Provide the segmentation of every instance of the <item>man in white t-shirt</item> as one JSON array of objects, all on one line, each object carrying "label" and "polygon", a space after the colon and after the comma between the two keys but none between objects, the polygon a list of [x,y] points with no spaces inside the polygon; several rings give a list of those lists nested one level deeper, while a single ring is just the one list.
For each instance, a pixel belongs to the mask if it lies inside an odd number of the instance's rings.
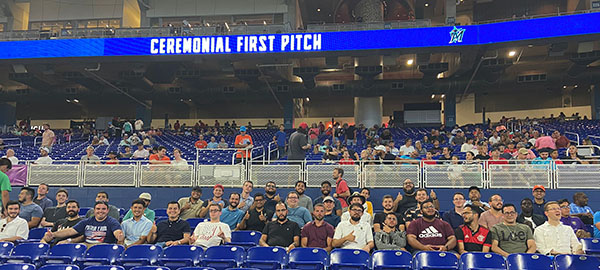
[{"label": "man in white t-shirt", "polygon": [[7,149],[6,151],[6,155],[2,157],[10,160],[12,164],[12,166],[18,165],[19,160],[15,155],[15,153],[13,149]]},{"label": "man in white t-shirt", "polygon": [[136,132],[137,130],[138,132],[143,130],[143,127],[144,123],[142,119],[137,119],[139,120],[136,120],[134,124]]},{"label": "man in white t-shirt", "polygon": [[19,216],[20,212],[20,206],[19,202],[15,201],[8,201],[6,206],[7,210],[6,212],[7,214],[6,218],[0,220],[0,242],[15,242],[18,240],[28,239],[29,227],[27,221]]},{"label": "man in white t-shirt", "polygon": [[362,222],[359,222],[364,211],[364,208],[362,204],[352,204],[349,208],[351,218],[347,221],[343,221],[339,223],[335,230],[332,245],[334,248],[355,249],[362,249],[369,252],[374,248],[374,243],[372,230],[370,224]]},{"label": "man in white t-shirt", "polygon": [[40,150],[40,157],[34,161],[34,164],[52,164],[53,160],[48,155],[50,150],[46,147],[41,147]]},{"label": "man in white t-shirt", "polygon": [[231,232],[230,227],[226,223],[220,222],[220,219],[222,208],[220,204],[212,203],[208,206],[209,210],[210,221],[203,222],[198,224],[195,229],[191,238],[191,242],[195,245],[199,246],[205,249],[212,246],[217,246],[221,244],[229,243],[231,240]]},{"label": "man in white t-shirt", "polygon": [[144,147],[142,143],[138,143],[137,145],[138,149],[132,154],[132,158],[135,159],[144,159],[148,158],[150,154],[148,150],[144,148]]},{"label": "man in white t-shirt", "polygon": [[405,140],[405,144],[401,146],[399,150],[401,156],[402,155],[407,155],[415,151],[414,145],[413,147],[412,144],[412,139],[409,138]]}]

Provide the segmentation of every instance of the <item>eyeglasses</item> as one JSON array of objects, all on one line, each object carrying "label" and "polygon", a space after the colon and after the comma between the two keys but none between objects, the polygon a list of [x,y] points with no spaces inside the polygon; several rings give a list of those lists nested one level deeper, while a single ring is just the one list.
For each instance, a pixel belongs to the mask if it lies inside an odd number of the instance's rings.
[{"label": "eyeglasses", "polygon": [[426,206],[422,207],[422,209],[433,209],[436,207],[432,206]]},{"label": "eyeglasses", "polygon": [[362,214],[363,210],[361,209],[352,209],[349,211],[357,212],[361,212]]},{"label": "eyeglasses", "polygon": [[562,206],[559,208],[564,209],[569,209],[570,208],[567,204],[566,206]]},{"label": "eyeglasses", "polygon": [[210,212],[213,213],[219,212],[222,210],[215,209],[211,209]]},{"label": "eyeglasses", "polygon": [[288,197],[288,199],[298,199],[298,197]]}]

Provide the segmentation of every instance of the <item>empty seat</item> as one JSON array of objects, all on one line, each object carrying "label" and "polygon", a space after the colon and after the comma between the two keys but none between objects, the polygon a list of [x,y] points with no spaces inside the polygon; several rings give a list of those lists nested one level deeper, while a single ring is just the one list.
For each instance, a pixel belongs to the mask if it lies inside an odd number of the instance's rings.
[{"label": "empty seat", "polygon": [[45,265],[41,266],[38,270],[77,270],[81,269],[79,267],[75,265],[65,264],[48,264],[50,265]]},{"label": "empty seat", "polygon": [[216,269],[222,269],[239,267],[243,264],[245,253],[244,248],[237,246],[213,246],[206,249],[205,253],[205,257],[202,262],[203,266],[212,267]]},{"label": "empty seat", "polygon": [[254,231],[234,231],[232,232],[231,233],[231,241],[230,245],[236,245],[246,247],[250,247],[257,246],[262,235],[262,233]]},{"label": "empty seat", "polygon": [[582,242],[583,247],[583,251],[588,255],[596,256],[600,256],[600,239],[584,238],[579,240]]},{"label": "empty seat", "polygon": [[155,215],[156,216],[167,216],[166,209],[167,208],[157,208],[159,209],[154,209]]},{"label": "empty seat", "polygon": [[81,267],[85,266],[102,265],[109,265],[114,264],[124,251],[124,247],[122,245],[110,244],[101,244],[90,247],[86,252],[85,257],[79,260],[79,266]]},{"label": "empty seat", "polygon": [[95,265],[93,266],[89,266],[84,269],[85,270],[125,270],[122,266],[104,265]]},{"label": "empty seat", "polygon": [[492,253],[474,252],[462,254],[460,258],[460,264],[459,269],[464,270],[475,270],[479,269],[494,270],[506,270],[506,263],[504,257],[498,254]]},{"label": "empty seat", "polygon": [[168,267],[174,270],[181,267],[187,267],[199,265],[203,256],[204,256],[204,252],[202,248],[191,245],[178,245],[176,246],[167,247],[163,252],[162,256],[158,260],[158,264],[164,266]]},{"label": "empty seat", "polygon": [[0,256],[8,256],[14,247],[14,244],[11,242],[0,242]]},{"label": "empty seat", "polygon": [[21,263],[8,263],[0,265],[0,270],[35,270],[35,266],[33,264]]},{"label": "empty seat", "polygon": [[247,267],[263,269],[279,269],[287,264],[287,253],[285,249],[280,247],[253,247],[248,250],[245,265]]},{"label": "empty seat", "polygon": [[215,268],[209,267],[180,267],[182,268],[178,268],[178,270],[216,270]]},{"label": "empty seat", "polygon": [[204,221],[204,219],[202,218],[190,218],[186,220],[189,224],[192,231],[193,231],[196,226],[200,223]]},{"label": "empty seat", "polygon": [[368,269],[370,257],[369,253],[363,250],[355,249],[334,249],[330,254],[330,269],[334,270],[351,269],[364,270]]},{"label": "empty seat", "polygon": [[148,265],[144,266],[137,266],[130,269],[132,270],[169,270],[168,268],[160,266],[153,266]]},{"label": "empty seat", "polygon": [[24,243],[15,247],[14,247],[10,255],[6,256],[0,257],[0,261],[3,263],[34,263],[42,256],[46,254],[49,248],[49,245],[44,243]]},{"label": "empty seat", "polygon": [[117,263],[127,269],[131,267],[138,266],[154,265],[157,262],[159,257],[162,253],[162,248],[155,245],[146,244],[144,245],[136,245],[128,247],[124,252],[121,258],[117,259]]},{"label": "empty seat", "polygon": [[458,269],[458,260],[456,256],[452,253],[447,252],[427,251],[420,251],[414,256],[413,261],[413,270],[430,269]]},{"label": "empty seat", "polygon": [[600,269],[600,258],[595,257],[591,256],[581,255],[561,255],[557,255],[554,259],[555,270],[585,270]]},{"label": "empty seat", "polygon": [[85,216],[87,213],[91,208],[89,207],[81,207],[79,211],[79,216]]},{"label": "empty seat", "polygon": [[374,270],[412,270],[412,255],[406,251],[392,250],[378,250],[373,253],[371,261],[371,268]]},{"label": "empty seat", "polygon": [[511,270],[519,270],[523,269],[532,270],[553,270],[554,268],[553,263],[551,258],[547,256],[538,254],[526,254],[518,253],[516,254],[511,254],[507,257],[508,269]]},{"label": "empty seat", "polygon": [[40,241],[48,230],[47,228],[36,228],[29,230],[28,239],[24,240],[19,240],[18,242],[22,243],[33,242],[40,242]]},{"label": "empty seat", "polygon": [[88,247],[82,244],[69,243],[54,246],[49,250],[48,254],[40,257],[40,262],[43,264],[74,264],[83,257],[84,254]]},{"label": "empty seat", "polygon": [[329,258],[328,254],[326,250],[321,248],[294,248],[289,252],[288,257],[288,264],[289,268],[302,269],[324,269],[329,263]]}]

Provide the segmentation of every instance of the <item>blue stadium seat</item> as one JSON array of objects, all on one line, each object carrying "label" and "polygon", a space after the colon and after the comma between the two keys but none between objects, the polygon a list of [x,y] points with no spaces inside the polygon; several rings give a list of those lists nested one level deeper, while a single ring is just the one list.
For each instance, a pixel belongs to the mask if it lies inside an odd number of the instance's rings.
[{"label": "blue stadium seat", "polygon": [[147,265],[145,266],[137,266],[130,269],[133,270],[168,270],[170,269],[165,267],[159,266],[153,266]]},{"label": "blue stadium seat", "polygon": [[44,234],[50,229],[46,228],[32,228],[34,229],[30,229],[27,240],[22,240],[16,241],[20,243],[36,242],[40,242],[40,241],[44,236]]},{"label": "blue stadium seat", "polygon": [[176,269],[178,270],[216,270],[215,268],[209,267],[182,267],[180,268]]},{"label": "blue stadium seat", "polygon": [[157,224],[163,221],[168,220],[168,216],[155,216],[155,223]]},{"label": "blue stadium seat", "polygon": [[372,270],[412,270],[412,255],[406,251],[392,250],[379,250],[372,253],[371,266]]},{"label": "blue stadium seat", "polygon": [[40,270],[77,270],[81,269],[79,267],[75,265],[65,264],[51,264],[47,265],[44,265],[37,269]]},{"label": "blue stadium seat", "polygon": [[19,263],[7,263],[0,265],[0,270],[34,270],[36,269],[34,265],[33,264]]},{"label": "blue stadium seat", "polygon": [[600,258],[595,257],[591,256],[581,255],[561,255],[557,255],[554,259],[555,270],[585,270],[600,269]]},{"label": "blue stadium seat", "polygon": [[86,251],[85,257],[79,260],[80,267],[86,266],[99,265],[109,265],[114,264],[124,251],[124,247],[122,245],[110,244],[100,244],[91,247]]},{"label": "blue stadium seat", "polygon": [[535,270],[554,270],[553,262],[551,258],[547,256],[539,254],[526,254],[519,253],[515,254],[511,254],[507,257],[508,269],[511,270],[518,270],[522,269]]},{"label": "blue stadium seat", "polygon": [[252,247],[257,246],[262,235],[262,233],[261,232],[251,231],[235,231],[231,232],[231,241],[228,245],[235,245],[245,247]]},{"label": "blue stadium seat", "polygon": [[600,256],[600,239],[588,238],[584,238],[580,240],[583,246],[583,250],[586,254],[587,255],[598,256],[596,257]]},{"label": "blue stadium seat", "polygon": [[168,216],[166,212],[166,208],[157,208],[159,209],[154,209],[155,215],[156,216]]},{"label": "blue stadium seat", "polygon": [[413,262],[413,270],[432,269],[458,269],[458,258],[452,253],[447,252],[427,251],[421,251],[414,255]]},{"label": "blue stadium seat", "polygon": [[0,261],[3,263],[35,263],[39,258],[41,256],[45,255],[48,251],[50,245],[43,243],[24,243],[13,248],[12,252],[8,257],[4,256],[0,257]]},{"label": "blue stadium seat", "polygon": [[202,248],[191,245],[179,245],[175,246],[167,247],[163,252],[162,256],[158,260],[159,265],[168,267],[174,270],[181,267],[189,267],[199,265],[203,256],[204,256],[204,252]]},{"label": "blue stadium seat", "polygon": [[162,253],[162,248],[159,246],[147,244],[143,245],[136,245],[128,247],[122,255],[122,258],[117,259],[117,263],[127,269],[137,266],[143,266],[152,265],[157,262],[159,257]]},{"label": "blue stadium seat", "polygon": [[239,267],[244,263],[245,252],[243,248],[238,246],[213,246],[206,249],[205,253],[205,257],[202,262],[203,266],[212,267],[216,269],[222,269]]},{"label": "blue stadium seat", "polygon": [[289,252],[288,257],[289,257],[288,264],[289,268],[302,269],[309,269],[320,270],[325,269],[325,267],[329,265],[329,256],[326,250],[321,248],[294,248]]},{"label": "blue stadium seat", "polygon": [[40,261],[42,265],[49,264],[74,264],[83,257],[88,247],[83,244],[68,243],[64,244],[56,245],[49,249],[48,254],[40,257]]},{"label": "blue stadium seat", "polygon": [[263,269],[279,269],[287,264],[287,253],[285,249],[280,247],[252,247],[247,251],[247,256],[245,262],[245,266],[247,267]]},{"label": "blue stadium seat", "polygon": [[11,242],[0,242],[0,256],[8,256],[14,247],[14,244]]},{"label": "blue stadium seat", "polygon": [[473,252],[462,254],[460,258],[460,264],[459,269],[462,270],[506,270],[506,263],[505,259],[501,255],[493,253]]},{"label": "blue stadium seat", "polygon": [[89,207],[81,207],[79,211],[79,216],[85,216],[87,212],[92,208]]},{"label": "blue stadium seat", "polygon": [[369,261],[371,256],[366,251],[357,249],[334,249],[330,254],[330,269],[333,270],[351,269],[364,270],[368,269]]},{"label": "blue stadium seat", "polygon": [[204,222],[204,219],[202,218],[191,218],[186,220],[189,224],[192,231],[194,230],[194,229],[199,223]]},{"label": "blue stadium seat", "polygon": [[262,270],[259,268],[228,268],[225,270]]},{"label": "blue stadium seat", "polygon": [[125,270],[122,266],[108,265],[96,265],[92,266],[89,266],[83,269],[86,270]]}]

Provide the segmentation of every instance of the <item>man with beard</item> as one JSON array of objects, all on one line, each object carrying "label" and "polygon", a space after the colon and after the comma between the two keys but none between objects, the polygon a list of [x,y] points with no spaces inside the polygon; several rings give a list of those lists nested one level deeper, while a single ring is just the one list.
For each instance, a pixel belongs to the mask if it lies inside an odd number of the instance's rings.
[{"label": "man with beard", "polygon": [[305,208],[310,212],[314,211],[313,210],[313,203],[311,198],[305,194],[304,193],[306,189],[306,183],[301,180],[296,182],[295,186],[295,190],[299,195],[298,205]]},{"label": "man with beard", "polygon": [[316,204],[314,207],[313,214],[314,220],[308,223],[302,228],[301,233],[301,243],[302,247],[311,247],[322,248],[330,252],[332,249],[332,241],[334,234],[334,227],[328,223],[324,221],[325,208],[323,204]]},{"label": "man with beard", "polygon": [[582,220],[584,224],[590,225],[594,224],[593,219],[594,218],[592,209],[588,205],[588,198],[586,194],[582,192],[576,192],[573,196],[573,203],[570,204],[570,211],[572,216],[578,217]]},{"label": "man with beard", "polygon": [[240,198],[240,194],[235,192],[230,194],[229,201],[229,206],[223,209],[222,208],[222,213],[220,216],[221,221],[229,226],[231,230],[235,229],[242,219],[244,215],[244,211],[237,208]]},{"label": "man with beard", "polygon": [[481,214],[479,221],[479,225],[481,225],[489,229],[490,229],[495,225],[503,221],[505,214],[504,216],[502,212],[503,204],[503,199],[499,194],[495,194],[490,197],[489,202],[491,208]]},{"label": "man with beard", "polygon": [[[298,224],[299,227],[303,227],[307,222],[313,221],[310,212],[305,208],[298,205],[299,196],[296,191],[292,191],[288,193],[286,203],[287,207],[287,211],[286,215],[288,219]],[[276,216],[272,217],[276,219]],[[277,213],[274,214],[277,215]]]},{"label": "man with beard", "polygon": [[287,218],[288,209],[285,203],[280,202],[276,204],[276,210],[275,214],[277,219],[266,224],[262,232],[261,238],[259,242],[259,246],[276,246],[285,247],[287,252],[296,247],[300,247],[300,238],[301,230],[297,223],[292,221]]},{"label": "man with beard", "polygon": [[415,250],[432,251],[450,251],[456,246],[456,238],[450,225],[446,222],[436,217],[436,210],[432,200],[428,199],[422,203],[423,216],[410,223],[407,227],[407,237],[409,245]]},{"label": "man with beard", "polygon": [[[79,215],[79,204],[76,200],[71,200],[66,203],[66,211],[67,217],[54,222],[54,226],[52,227],[51,232],[54,232],[58,231],[75,226],[78,222],[82,220]],[[43,243],[49,243],[53,245],[65,243],[79,243],[84,241],[83,235],[78,234],[68,238],[61,238],[53,240],[46,236],[40,241]]]},{"label": "man with beard", "polygon": [[533,205],[532,200],[528,198],[524,198],[521,202],[521,207],[522,213],[517,216],[516,222],[519,223],[527,225],[534,231],[536,227],[542,225],[545,221],[544,217],[533,213]]},{"label": "man with beard", "polygon": [[256,193],[254,196],[254,202],[253,206],[247,211],[244,217],[237,227],[238,230],[244,230],[257,231],[262,232],[266,223],[268,222],[268,218],[273,216],[273,212],[265,208],[265,200],[264,195],[260,193]]},{"label": "man with beard", "polygon": [[385,226],[384,222],[385,222],[389,213],[394,213],[396,216],[397,229],[401,231],[405,231],[405,227],[403,217],[397,213],[393,212],[394,198],[390,195],[385,195],[382,200],[383,212],[376,213],[373,220],[373,224],[374,232],[376,233],[382,230]]},{"label": "man with beard", "polygon": [[371,229],[371,225],[360,221],[365,209],[361,203],[351,204],[349,208],[351,215],[350,220],[340,222],[336,228],[333,239],[332,244],[334,248],[355,249],[362,249],[369,253],[374,247],[373,234]]},{"label": "man with beard", "polygon": [[532,191],[534,199],[533,204],[533,213],[535,214],[544,216],[545,210],[544,212],[544,207],[546,203],[545,198],[546,193],[545,188],[543,185],[535,185]]},{"label": "man with beard", "polygon": [[341,205],[342,209],[343,210],[347,208],[348,206],[347,198],[351,195],[350,190],[346,181],[342,178],[345,171],[341,168],[335,168],[333,171],[333,178],[336,182],[336,191],[333,195],[333,197],[338,199]]},{"label": "man with beard", "polygon": [[[351,205],[357,203],[359,203],[363,205],[363,209],[365,204],[366,198],[359,193],[358,192],[354,192],[349,198],[349,204]],[[365,211],[361,216],[360,221],[368,224],[371,225],[373,224],[373,220],[371,215]],[[352,214],[348,211],[343,213],[341,217],[341,221],[346,221],[350,220]]]},{"label": "man with beard", "polygon": [[468,204],[479,207],[480,208],[480,212],[482,212],[486,211],[490,209],[490,205],[486,202],[482,202],[481,199],[481,193],[479,187],[475,186],[471,186],[469,189],[469,200],[465,201],[465,205]]},{"label": "man with beard", "polygon": [[[322,195],[313,201],[313,205],[319,204],[320,203],[324,203],[324,198],[330,196],[332,188],[331,183],[328,181],[323,181],[321,184],[321,188],[320,188]],[[334,206],[333,210],[335,215],[341,216],[342,214],[342,207],[339,200],[334,200]]]},{"label": "man with beard", "polygon": [[144,216],[144,211],[146,207],[145,202],[141,199],[137,199],[132,202],[130,209],[132,213],[132,218],[123,221],[121,225],[122,229],[125,236],[124,242],[125,246],[129,247],[129,246],[145,244],[147,236],[151,229],[154,222]]},{"label": "man with beard", "polygon": [[[231,242],[231,231],[229,225],[219,220],[222,215],[222,210],[221,205],[213,203],[209,205],[209,211],[210,221],[198,223],[190,239],[191,244],[202,247],[204,249],[214,246]],[[236,209],[240,212],[242,210]]]},{"label": "man with beard", "polygon": [[41,221],[43,215],[43,211],[41,207],[33,202],[33,199],[35,192],[32,188],[28,187],[23,187],[20,192],[18,196],[20,204],[21,204],[19,216],[27,221],[30,229],[37,227]]},{"label": "man with beard", "polygon": [[228,202],[222,199],[224,198],[222,198],[224,191],[224,187],[220,184],[216,184],[213,189],[213,196],[214,197],[209,200],[204,201],[203,205],[202,203],[202,208],[199,213],[200,217],[208,218],[208,206],[212,203],[220,204],[223,208],[227,207],[228,206]]},{"label": "man with beard", "polygon": [[202,194],[202,190],[200,186],[196,186],[192,188],[191,197],[186,197],[180,198],[178,202],[180,206],[181,210],[181,217],[184,221],[190,218],[201,218],[200,212],[202,208],[203,202],[201,199]]},{"label": "man with beard", "polygon": [[534,237],[538,252],[542,254],[550,255],[569,254],[583,254],[582,245],[573,231],[570,227],[562,224],[560,220],[561,216],[561,209],[557,201],[552,201],[545,204],[545,214],[548,218],[548,221],[537,227],[534,233]]},{"label": "man with beard", "polygon": [[265,209],[269,211],[274,213],[275,211],[275,205],[279,202],[281,201],[280,197],[277,193],[276,195],[277,188],[275,182],[271,181],[270,181],[266,183],[265,188]]},{"label": "man with beard", "polygon": [[334,206],[336,202],[340,202],[337,200],[330,196],[328,196],[323,199],[323,204],[325,208],[324,219],[324,220],[335,228],[339,223],[341,219],[339,215],[337,215],[334,211]]},{"label": "man with beard", "polygon": [[382,250],[401,250],[406,251],[406,235],[404,231],[400,231],[397,229],[398,225],[398,220],[396,214],[392,212],[387,212],[389,213],[384,213],[385,217],[383,228],[379,231],[375,233],[375,242],[377,249]]},{"label": "man with beard", "polygon": [[[406,228],[408,228],[411,222],[423,216],[422,205],[425,201],[430,200],[429,196],[427,194],[427,190],[425,189],[418,189],[416,192],[415,198],[417,202],[416,206],[407,210],[404,215],[404,220]],[[434,212],[435,217],[439,219],[439,213],[436,208]],[[432,190],[432,194],[434,194],[435,196],[435,194]],[[430,201],[434,202],[434,200]],[[435,203],[434,206],[435,208]]]},{"label": "man with beard", "polygon": [[411,179],[406,178],[403,183],[403,187],[404,195],[399,192],[394,202],[394,211],[402,216],[409,209],[414,207],[418,204],[415,198],[416,194],[415,186]]},{"label": "man with beard", "polygon": [[0,220],[0,227],[2,228],[0,231],[0,241],[5,242],[15,242],[19,240],[27,239],[29,234],[29,229],[27,221],[20,217],[19,218],[20,206],[19,202],[15,201],[6,201],[6,217]]},{"label": "man with beard", "polygon": [[[120,218],[120,214],[119,210],[116,206],[108,204],[109,201],[109,197],[107,192],[103,191],[99,191],[97,194],[95,201],[98,202],[105,202],[109,205],[109,209],[108,216],[109,216],[117,220],[121,219]],[[88,211],[85,216],[86,218],[93,217],[95,213],[95,211],[93,208],[89,210]]]},{"label": "man with beard", "polygon": [[296,131],[290,135],[288,149],[288,158],[290,165],[293,161],[298,164],[304,160],[306,155],[306,150],[311,149],[311,145],[308,142],[308,135],[307,137],[308,126],[306,123],[302,122]]},{"label": "man with beard", "polygon": [[489,229],[479,225],[480,208],[477,206],[467,205],[463,207],[462,216],[465,224],[460,226],[455,230],[455,234],[457,241],[457,245],[459,254],[470,252],[489,252],[491,248],[492,238]]},{"label": "man with beard", "polygon": [[504,217],[503,221],[495,225],[491,228],[492,238],[492,251],[506,257],[511,254],[516,253],[535,253],[537,248],[533,236],[531,229],[526,225],[515,222],[517,214],[515,206],[512,204],[505,204],[502,208],[502,213]]}]

